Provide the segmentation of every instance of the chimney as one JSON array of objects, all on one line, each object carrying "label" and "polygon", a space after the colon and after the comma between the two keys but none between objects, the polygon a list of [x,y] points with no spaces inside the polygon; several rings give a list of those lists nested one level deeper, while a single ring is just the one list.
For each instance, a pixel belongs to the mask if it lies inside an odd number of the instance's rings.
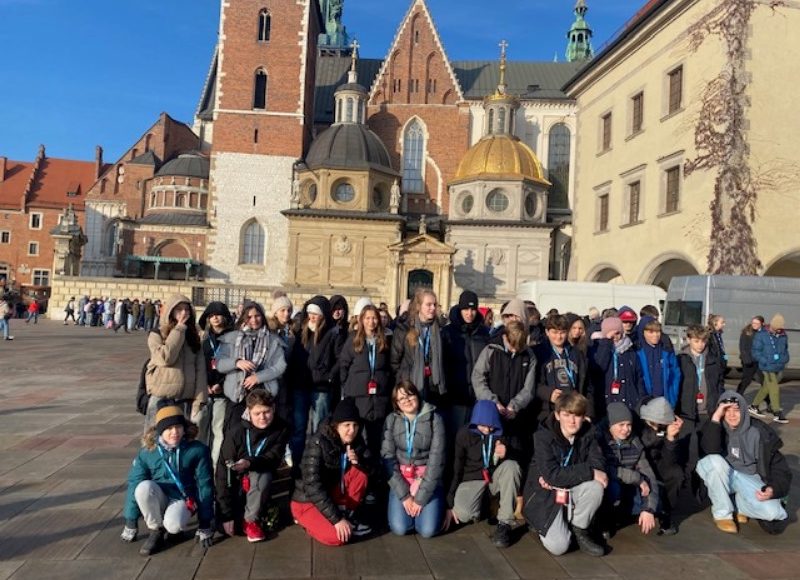
[{"label": "chimney", "polygon": [[95,161],[95,179],[99,179],[102,171],[103,165],[103,149],[100,145],[96,146]]},{"label": "chimney", "polygon": [[5,179],[6,172],[7,166],[7,158],[4,156],[0,156],[0,183],[2,183]]}]

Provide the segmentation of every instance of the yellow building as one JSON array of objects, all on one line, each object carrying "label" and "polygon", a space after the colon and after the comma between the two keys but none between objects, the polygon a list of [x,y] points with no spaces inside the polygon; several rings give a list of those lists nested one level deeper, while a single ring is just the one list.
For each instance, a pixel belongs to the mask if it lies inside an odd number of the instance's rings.
[{"label": "yellow building", "polygon": [[576,193],[571,279],[667,285],[672,276],[697,273],[754,274],[800,276],[800,242],[792,227],[800,198],[800,155],[797,148],[800,120],[793,103],[800,46],[795,40],[800,26],[800,2],[766,2],[758,0],[650,0],[609,44],[569,82],[565,90],[577,103]]}]

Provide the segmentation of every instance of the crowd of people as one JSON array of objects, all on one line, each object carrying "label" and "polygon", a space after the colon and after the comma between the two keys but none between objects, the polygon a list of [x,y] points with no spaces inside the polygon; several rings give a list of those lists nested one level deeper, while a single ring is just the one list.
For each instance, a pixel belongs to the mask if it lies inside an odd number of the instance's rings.
[{"label": "crowd of people", "polygon": [[[177,295],[154,307],[160,318],[147,326],[150,357],[142,371],[145,422],[143,442],[129,474],[123,540],[135,541],[141,517],[149,533],[139,552],[146,556],[164,547],[167,536],[187,529],[192,515],[197,515],[197,540],[209,547],[216,533],[242,534],[251,542],[262,541],[277,517],[270,493],[279,468],[290,466],[294,484],[289,510],[296,523],[321,544],[339,546],[372,533],[364,514],[380,512],[391,533],[429,538],[487,516],[487,503],[496,525],[492,540],[501,549],[513,543],[514,531],[526,524],[551,554],[565,554],[574,541],[582,552],[601,557],[620,526],[636,524],[642,533],[677,534],[679,497],[710,499],[712,518],[721,532],[734,533],[751,518],[769,533],[780,533],[788,522],[784,503],[792,480],[777,433],[761,419],[769,417],[761,405],[768,399],[774,422],[787,422],[780,404],[779,378],[789,358],[782,317],[776,315],[768,326],[757,316],[742,335],[744,375],[738,389],[727,389],[724,382],[728,361],[723,339],[724,319],[712,315],[708,326],[690,325],[686,342],[678,351],[663,332],[656,307],[591,310],[588,316],[550,311],[543,318],[534,304],[515,299],[503,305],[497,318],[466,290],[443,317],[435,293],[421,289],[392,316],[386,307],[362,297],[351,310],[343,296],[315,296],[296,311],[288,296],[277,292],[268,310],[256,302],[242,303],[233,315],[225,303],[210,303],[197,320],[189,298]],[[750,406],[742,394],[759,370],[764,383]],[[125,306],[129,318],[135,327],[141,319]]]}]

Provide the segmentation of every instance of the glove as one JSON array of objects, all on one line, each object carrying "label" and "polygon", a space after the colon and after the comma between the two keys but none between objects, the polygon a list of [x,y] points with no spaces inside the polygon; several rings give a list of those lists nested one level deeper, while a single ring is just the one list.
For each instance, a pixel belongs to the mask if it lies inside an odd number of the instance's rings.
[{"label": "glove", "polygon": [[213,540],[214,530],[210,528],[204,529],[198,529],[196,533],[196,539],[200,546],[207,549],[213,545]]},{"label": "glove", "polygon": [[121,541],[129,543],[135,541],[137,537],[138,531],[137,527],[129,527],[127,524],[123,529],[122,533],[120,535]]}]

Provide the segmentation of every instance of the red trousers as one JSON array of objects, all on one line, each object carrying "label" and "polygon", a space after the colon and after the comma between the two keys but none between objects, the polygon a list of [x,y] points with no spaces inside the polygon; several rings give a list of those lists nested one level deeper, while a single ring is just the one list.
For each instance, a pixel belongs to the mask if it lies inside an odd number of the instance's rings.
[{"label": "red trousers", "polygon": [[[340,546],[344,544],[339,540],[335,527],[320,511],[313,503],[292,501],[290,505],[292,516],[306,531],[310,536],[322,544],[332,546]],[[368,480],[367,474],[351,465],[343,476],[344,492],[339,485],[333,489],[330,494],[333,501],[337,506],[343,506],[349,510],[355,510],[361,503],[366,493]]]}]

